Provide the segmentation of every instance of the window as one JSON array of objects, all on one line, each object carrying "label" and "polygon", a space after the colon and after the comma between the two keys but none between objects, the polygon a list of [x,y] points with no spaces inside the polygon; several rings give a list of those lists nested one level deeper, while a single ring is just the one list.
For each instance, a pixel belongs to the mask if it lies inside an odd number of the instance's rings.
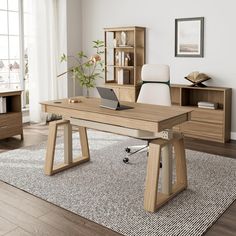
[{"label": "window", "polygon": [[18,88],[24,90],[23,97],[23,104],[24,106],[28,104],[27,93],[28,95],[28,66],[27,59],[28,61],[27,48],[27,38],[24,34],[24,16],[28,14],[23,12],[23,3],[27,4],[27,1],[19,0],[0,0],[0,20],[1,24],[0,31],[0,87],[11,88]]}]

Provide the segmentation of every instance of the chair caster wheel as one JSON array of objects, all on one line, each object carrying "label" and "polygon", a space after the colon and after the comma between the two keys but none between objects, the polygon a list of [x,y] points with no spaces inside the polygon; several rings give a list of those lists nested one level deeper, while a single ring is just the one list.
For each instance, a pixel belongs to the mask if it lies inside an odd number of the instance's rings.
[{"label": "chair caster wheel", "polygon": [[125,150],[126,153],[130,153],[131,152],[130,148],[127,147]]},{"label": "chair caster wheel", "polygon": [[160,161],[160,168],[162,168],[162,163]]},{"label": "chair caster wheel", "polygon": [[129,163],[129,158],[124,158],[123,161],[126,165],[127,164]]}]

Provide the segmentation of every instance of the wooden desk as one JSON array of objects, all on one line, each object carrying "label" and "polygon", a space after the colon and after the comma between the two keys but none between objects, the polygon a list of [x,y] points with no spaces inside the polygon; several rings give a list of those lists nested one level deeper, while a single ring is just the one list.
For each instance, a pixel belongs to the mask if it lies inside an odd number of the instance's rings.
[{"label": "wooden desk", "polygon": [[[125,102],[121,104],[132,106],[133,109],[119,111],[111,110],[99,107],[100,99],[79,97],[81,103],[69,103],[67,99],[45,102],[41,103],[44,112],[58,114],[63,116],[63,120],[59,121],[51,122],[49,126],[49,131],[47,151],[45,165],[45,175],[51,175],[64,170],[88,161],[90,160],[86,128],[94,124],[98,129],[110,132],[122,134],[129,136],[135,130],[142,130],[152,132],[161,132],[167,129],[171,129],[175,125],[182,123],[189,120],[191,110],[186,108],[160,106]],[[176,134],[172,138],[165,140],[160,138],[149,141],[149,152],[147,168],[146,183],[144,198],[144,209],[153,212],[181,191],[187,188],[187,177],[183,136]],[[64,163],[54,167],[54,156],[57,127],[64,124],[65,145],[64,156]],[[80,140],[81,143],[82,157],[73,160],[72,155],[72,133],[71,124],[79,126]],[[167,146],[173,144],[175,150],[176,168],[176,181],[174,185],[169,177],[173,173],[168,171],[170,158]],[[168,173],[163,187],[166,191],[158,192],[158,182],[161,153],[162,151],[162,162],[166,163],[162,169]]]}]

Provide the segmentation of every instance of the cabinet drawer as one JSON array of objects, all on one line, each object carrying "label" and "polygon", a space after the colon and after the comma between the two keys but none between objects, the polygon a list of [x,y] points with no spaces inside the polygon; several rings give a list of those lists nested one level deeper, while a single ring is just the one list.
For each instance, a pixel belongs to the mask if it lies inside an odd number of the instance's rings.
[{"label": "cabinet drawer", "polygon": [[191,120],[194,121],[206,122],[218,124],[223,124],[224,114],[222,110],[213,110],[207,109],[201,108],[203,109],[197,109],[191,112]]},{"label": "cabinet drawer", "polygon": [[206,123],[194,121],[189,121],[180,125],[180,130],[187,136],[209,140],[215,141],[222,142],[224,141],[223,132],[223,125],[220,124]]},{"label": "cabinet drawer", "polygon": [[23,133],[23,129],[22,126],[3,126],[5,127],[0,127],[0,139],[2,139],[10,137],[15,135],[19,135]]},{"label": "cabinet drawer", "polygon": [[5,127],[18,126],[22,126],[22,113],[20,112],[16,112],[18,113],[11,113],[1,114],[0,117],[0,127]]}]

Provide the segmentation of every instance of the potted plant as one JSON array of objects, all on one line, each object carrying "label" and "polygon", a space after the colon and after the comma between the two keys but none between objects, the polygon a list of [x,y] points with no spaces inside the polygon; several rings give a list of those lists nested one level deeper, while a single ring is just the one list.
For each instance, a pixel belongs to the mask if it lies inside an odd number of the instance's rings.
[{"label": "potted plant", "polygon": [[88,98],[89,94],[89,89],[95,87],[95,80],[98,78],[103,78],[101,74],[103,73],[104,69],[104,61],[102,61],[101,56],[104,52],[104,42],[99,40],[95,40],[97,41],[93,41],[93,48],[96,49],[96,53],[90,57],[89,57],[82,51],[78,52],[76,56],[66,56],[64,53],[61,57],[61,62],[66,61],[70,57],[74,59],[76,61],[77,65],[72,67],[67,71],[57,76],[59,77],[69,72],[72,72],[73,79],[79,80],[78,81],[81,86],[86,88],[86,95]]}]

